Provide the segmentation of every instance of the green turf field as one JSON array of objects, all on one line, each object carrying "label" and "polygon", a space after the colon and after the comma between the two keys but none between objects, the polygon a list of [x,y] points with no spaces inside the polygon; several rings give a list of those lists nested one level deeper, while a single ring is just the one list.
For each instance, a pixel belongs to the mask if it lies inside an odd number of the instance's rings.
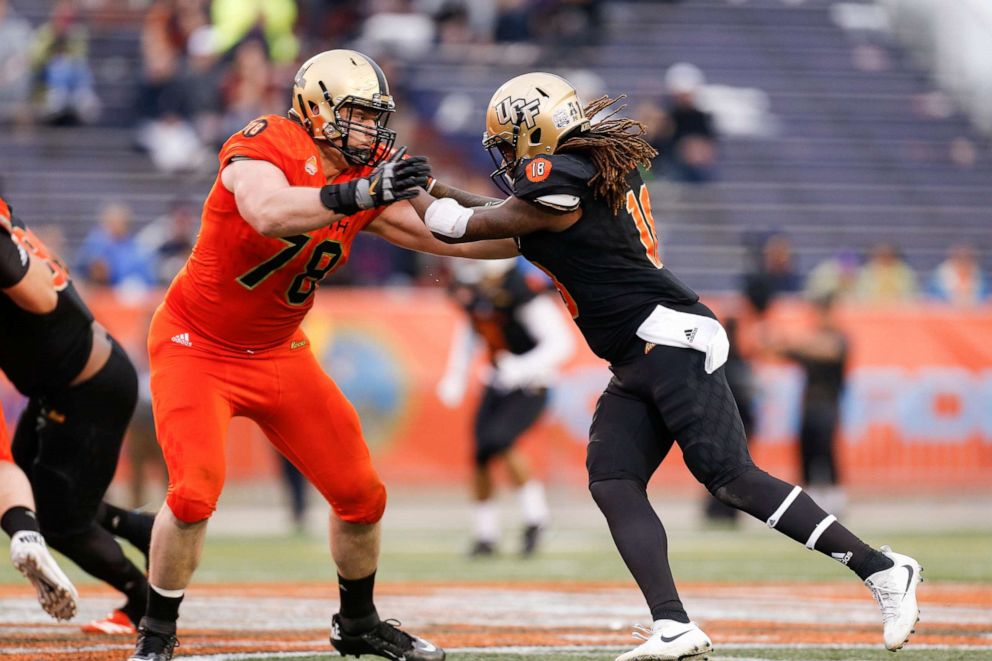
[{"label": "green turf field", "polygon": [[[543,553],[524,562],[510,550],[490,560],[473,560],[464,556],[465,534],[458,532],[392,533],[385,531],[379,578],[386,581],[568,580],[573,581],[632,580],[607,535],[590,531],[583,535],[575,531],[551,537]],[[841,565],[831,562],[768,530],[681,531],[670,539],[670,557],[676,577],[682,581],[749,582],[842,580],[851,576]],[[196,581],[209,582],[254,582],[334,579],[326,541],[320,536],[263,537],[210,535]],[[915,533],[887,534],[873,541],[890,544],[897,550],[917,557],[925,567],[927,580],[992,583],[992,536],[982,532],[964,530],[937,534]],[[6,563],[0,563],[0,583],[19,582],[22,577]],[[70,577],[83,583],[90,580],[69,562],[63,563]]]}]

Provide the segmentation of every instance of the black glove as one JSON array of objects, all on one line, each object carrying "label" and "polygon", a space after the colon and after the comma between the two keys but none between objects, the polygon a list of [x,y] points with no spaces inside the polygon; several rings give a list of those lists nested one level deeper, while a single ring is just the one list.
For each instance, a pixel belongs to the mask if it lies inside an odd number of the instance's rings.
[{"label": "black glove", "polygon": [[418,193],[418,189],[426,185],[431,174],[431,169],[426,157],[415,156],[402,159],[407,147],[401,147],[394,154],[392,158],[378,166],[368,177],[354,180],[341,184],[333,184],[322,187],[320,194],[322,203],[330,210],[345,215],[351,215],[363,210],[390,204],[396,201],[415,197]]}]

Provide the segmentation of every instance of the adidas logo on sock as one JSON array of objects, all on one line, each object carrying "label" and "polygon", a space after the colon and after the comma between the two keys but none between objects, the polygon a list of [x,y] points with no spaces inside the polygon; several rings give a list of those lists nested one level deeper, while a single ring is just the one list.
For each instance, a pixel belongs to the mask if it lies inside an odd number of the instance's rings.
[{"label": "adidas logo on sock", "polygon": [[192,344],[189,337],[189,333],[182,333],[172,336],[171,341],[177,344],[188,347],[192,347]]},{"label": "adidas logo on sock", "polygon": [[689,343],[692,343],[698,331],[698,327],[691,329],[686,329],[684,332],[686,338]]},{"label": "adidas logo on sock", "polygon": [[840,562],[846,566],[849,562],[853,555],[851,551],[844,553],[831,552],[831,557]]}]

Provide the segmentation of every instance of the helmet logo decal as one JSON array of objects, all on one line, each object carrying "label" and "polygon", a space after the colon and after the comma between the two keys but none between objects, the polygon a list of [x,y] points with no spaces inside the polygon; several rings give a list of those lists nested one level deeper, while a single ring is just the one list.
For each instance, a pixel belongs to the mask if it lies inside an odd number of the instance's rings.
[{"label": "helmet logo decal", "polygon": [[242,131],[242,135],[248,138],[253,138],[265,130],[268,125],[268,121],[262,117],[251,121]]},{"label": "helmet logo decal", "polygon": [[495,105],[496,119],[501,124],[523,125],[530,130],[536,126],[536,118],[540,113],[540,107],[541,99],[537,98],[530,101],[520,98],[515,99],[507,97]]},{"label": "helmet logo decal", "polygon": [[582,118],[577,105],[573,102],[569,102],[565,107],[555,110],[552,116],[552,121],[556,129],[563,128],[576,121]]}]

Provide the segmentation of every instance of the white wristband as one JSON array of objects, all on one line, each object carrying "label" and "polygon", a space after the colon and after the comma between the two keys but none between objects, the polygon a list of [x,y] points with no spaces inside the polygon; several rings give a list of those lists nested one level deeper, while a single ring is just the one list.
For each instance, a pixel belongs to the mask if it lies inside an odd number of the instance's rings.
[{"label": "white wristband", "polygon": [[466,231],[469,218],[473,215],[474,210],[462,206],[452,198],[444,198],[434,201],[428,208],[424,216],[425,225],[433,232],[451,238],[462,238]]}]

